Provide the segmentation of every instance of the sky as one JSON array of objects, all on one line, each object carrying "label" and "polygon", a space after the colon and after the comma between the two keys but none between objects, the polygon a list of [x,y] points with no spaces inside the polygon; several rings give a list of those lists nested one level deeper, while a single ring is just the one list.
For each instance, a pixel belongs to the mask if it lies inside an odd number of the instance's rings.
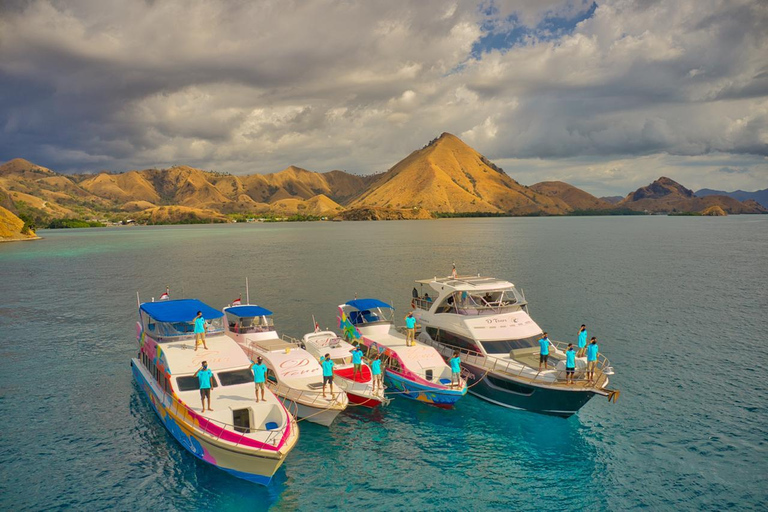
[{"label": "sky", "polygon": [[756,0],[603,1],[599,2],[544,0],[495,1],[397,0],[232,1],[158,0],[3,0],[0,4],[0,162],[20,157],[61,172],[117,171],[183,165],[236,174],[276,172],[292,164],[319,172],[339,169],[358,174],[382,172],[445,131],[457,135],[523,184],[560,179],[598,195],[622,195],[665,175],[692,189],[749,190],[768,188],[768,2]]}]

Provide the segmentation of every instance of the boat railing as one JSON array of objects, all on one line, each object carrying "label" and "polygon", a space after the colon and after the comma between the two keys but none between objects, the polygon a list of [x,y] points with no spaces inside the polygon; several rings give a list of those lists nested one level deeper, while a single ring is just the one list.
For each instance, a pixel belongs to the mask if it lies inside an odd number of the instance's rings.
[{"label": "boat railing", "polygon": [[306,390],[294,388],[278,382],[268,380],[267,385],[277,396],[283,399],[283,403],[287,400],[298,404],[321,409],[326,409],[345,408],[345,392],[342,390],[326,393],[330,395],[330,399],[323,396],[322,392]]},{"label": "boat railing", "polygon": [[[444,357],[449,357],[456,350],[462,355],[465,362],[485,369],[488,373],[495,372],[505,373],[528,381],[543,384],[561,384],[566,382],[565,371],[557,371],[553,382],[551,372],[542,373],[520,361],[506,360],[499,357],[483,354],[479,352],[461,347],[437,342],[428,338],[421,341],[436,348]],[[600,376],[609,374],[609,368],[612,373],[608,359],[598,354],[598,364],[595,370],[596,377],[593,383],[585,383],[583,387],[598,387],[602,380]],[[552,342],[559,352],[561,347],[566,348],[568,343],[560,342]],[[578,370],[581,374],[587,370]]]},{"label": "boat railing", "polygon": [[[248,439],[276,446],[282,438],[288,426],[297,429],[297,424],[295,419],[295,415],[287,414],[288,423],[283,427],[276,429],[271,429],[251,427],[247,427],[231,424],[218,420],[199,415],[196,417],[192,415],[187,405],[174,395],[166,392],[166,396],[171,400],[170,410],[185,423],[185,425],[199,431],[202,435],[220,440],[223,433],[227,432],[240,435],[234,445],[239,446],[244,439]],[[201,418],[209,423],[219,427],[219,431],[216,436],[211,432],[204,429],[200,426]],[[259,432],[270,432],[264,441],[251,437],[247,435]]]},{"label": "boat railing", "polygon": [[[527,304],[525,301],[505,301],[501,302],[494,302],[479,304],[474,303],[468,304],[459,304],[457,301],[449,305],[442,305],[438,307],[437,313],[451,313],[466,316],[478,316],[499,314],[516,311]],[[422,298],[414,298],[412,303],[416,308],[429,311],[435,303],[431,300],[426,300]]]}]

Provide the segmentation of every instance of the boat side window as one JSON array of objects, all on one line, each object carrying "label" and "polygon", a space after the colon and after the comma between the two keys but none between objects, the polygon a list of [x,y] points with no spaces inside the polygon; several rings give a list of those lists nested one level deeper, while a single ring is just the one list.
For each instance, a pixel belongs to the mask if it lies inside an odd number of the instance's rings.
[{"label": "boat side window", "polygon": [[218,372],[217,375],[222,386],[228,386],[240,384],[246,384],[253,381],[253,375],[250,369],[242,369],[223,372]]},{"label": "boat side window", "polygon": [[429,333],[432,338],[441,343],[478,353],[478,348],[474,341],[459,335],[442,330],[434,329],[435,333]]},{"label": "boat side window", "polygon": [[458,297],[456,293],[448,295],[438,306],[435,313],[456,313],[456,301]]}]

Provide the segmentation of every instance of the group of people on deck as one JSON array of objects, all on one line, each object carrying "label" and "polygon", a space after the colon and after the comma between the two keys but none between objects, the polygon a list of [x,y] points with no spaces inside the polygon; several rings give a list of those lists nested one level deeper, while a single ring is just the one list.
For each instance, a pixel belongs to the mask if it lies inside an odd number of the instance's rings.
[{"label": "group of people on deck", "polygon": [[[576,357],[582,358],[586,356],[586,369],[585,376],[588,383],[594,382],[594,376],[597,364],[597,357],[599,353],[599,348],[596,337],[592,337],[587,343],[588,332],[585,324],[582,324],[579,330],[577,339],[578,349],[578,353],[572,343],[569,343],[565,353],[566,359],[565,365],[566,373],[566,384],[573,384],[576,368]],[[541,372],[543,366],[545,370],[549,369],[548,362],[549,350],[550,344],[553,348],[554,346],[548,337],[547,332],[543,332],[541,337],[538,341],[540,347],[539,370]]]}]

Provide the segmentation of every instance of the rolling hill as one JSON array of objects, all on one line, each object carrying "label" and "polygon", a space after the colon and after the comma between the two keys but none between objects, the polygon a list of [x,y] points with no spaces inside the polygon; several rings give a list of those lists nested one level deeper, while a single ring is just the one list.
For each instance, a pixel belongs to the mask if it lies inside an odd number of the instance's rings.
[{"label": "rolling hill", "polygon": [[730,192],[709,189],[701,189],[695,192],[695,196],[702,197],[712,195],[721,195],[730,197],[742,202],[753,200],[755,201],[764,207],[768,208],[768,188],[751,192],[748,191],[738,190]]},{"label": "rolling hill", "polygon": [[530,187],[534,191],[558,201],[562,202],[562,206],[568,211],[593,211],[610,210],[615,208],[613,204],[598,198],[576,187],[566,183],[558,181],[548,181],[535,184]]}]

